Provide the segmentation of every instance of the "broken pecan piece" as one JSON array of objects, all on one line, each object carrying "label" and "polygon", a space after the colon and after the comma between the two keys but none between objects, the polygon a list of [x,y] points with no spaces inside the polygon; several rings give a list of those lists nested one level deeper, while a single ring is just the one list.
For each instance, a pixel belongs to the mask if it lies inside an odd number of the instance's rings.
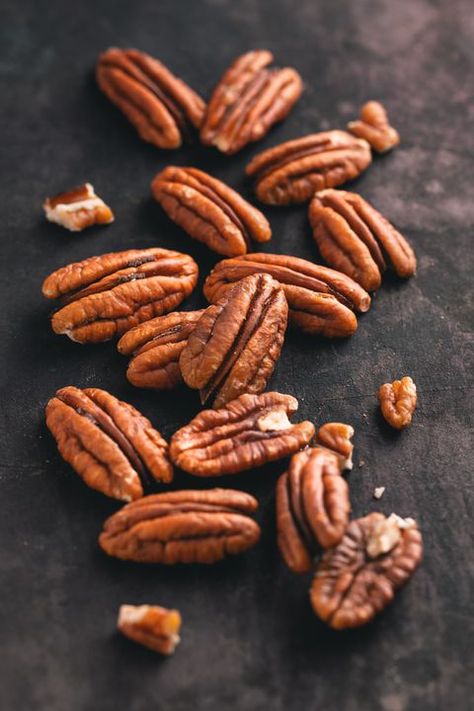
[{"label": "broken pecan piece", "polygon": [[405,376],[400,380],[396,380],[391,383],[386,383],[379,388],[378,395],[380,406],[384,419],[393,427],[400,430],[405,428],[410,425],[417,402],[417,393],[416,386],[411,377]]},{"label": "broken pecan piece", "polygon": [[362,626],[372,619],[392,601],[395,593],[412,575],[422,558],[422,538],[414,520],[400,518],[394,514],[387,518],[379,513],[372,513],[365,517],[355,520],[350,523],[342,540],[337,546],[324,554],[316,571],[310,593],[312,606],[317,615],[335,629],[341,629]]},{"label": "broken pecan piece", "polygon": [[132,640],[162,654],[171,655],[180,641],[179,633],[181,626],[181,616],[178,610],[167,609],[160,606],[122,604],[120,608],[117,623],[117,627],[122,634]]},{"label": "broken pecan piece", "polygon": [[353,467],[352,455],[354,446],[351,440],[354,434],[354,430],[352,426],[343,423],[331,422],[321,426],[317,432],[315,440],[317,445],[322,448],[329,450],[337,455],[342,470],[351,470]]},{"label": "broken pecan piece", "polygon": [[305,202],[312,198],[315,191],[338,186],[357,177],[371,162],[372,158],[369,144],[364,139],[358,139],[345,131],[334,130],[326,132],[311,134],[304,137],[286,142],[257,154],[246,167],[246,174],[255,180],[255,191],[258,199],[265,203],[273,205],[285,205]]},{"label": "broken pecan piece", "polygon": [[151,143],[159,148],[172,149],[181,146],[183,140],[189,139],[190,127],[199,128],[204,114],[205,102],[188,85],[174,75],[160,62],[149,55],[134,49],[110,48],[99,56],[96,72],[98,85],[107,96],[123,113],[134,126],[143,140]]},{"label": "broken pecan piece", "polygon": [[219,488],[207,490],[186,490],[147,496],[124,507],[106,521],[99,539],[100,546],[108,555],[135,562],[172,564],[181,563],[214,563],[228,555],[239,554],[254,546],[260,537],[260,527],[249,515],[256,511],[258,503],[254,497],[241,491]]},{"label": "broken pecan piece", "polygon": [[93,388],[80,389],[72,386],[68,386],[57,391],[46,407],[46,424],[56,440],[60,454],[75,470],[87,485],[113,498],[128,501],[141,497],[143,493],[141,479],[148,473],[157,481],[169,483],[173,477],[173,469],[168,457],[168,445],[149,420],[129,404],[119,400],[104,390]]},{"label": "broken pecan piece", "polygon": [[269,392],[258,395],[245,394],[218,410],[203,410],[186,426],[177,431],[173,436],[170,443],[170,456],[175,464],[191,474],[204,477],[238,473],[293,454],[308,444],[314,434],[314,426],[310,421],[303,421],[293,426],[287,417],[298,409],[298,402],[294,397],[274,392]]},{"label": "broken pecan piece", "polygon": [[329,265],[347,274],[368,291],[376,290],[381,284],[382,274],[389,265],[398,277],[407,278],[416,272],[416,258],[412,249],[404,237],[396,230],[394,226],[358,194],[346,191],[329,189],[316,193],[309,206],[309,218],[313,231],[313,236],[322,256]]},{"label": "broken pecan piece", "polygon": [[289,319],[291,324],[309,334],[319,334],[329,337],[345,337],[350,335],[357,329],[357,320],[354,311],[365,312],[369,309],[371,301],[369,294],[358,284],[342,273],[293,256],[262,253],[253,253],[232,259],[223,260],[217,264],[206,279],[203,289],[207,300],[214,303],[232,288],[234,283],[251,274],[260,273],[267,273],[279,282],[285,293],[289,308]]},{"label": "broken pecan piece", "polygon": [[285,118],[302,93],[303,87],[300,75],[293,68],[276,69],[267,67],[273,60],[273,55],[266,50],[249,51],[237,58],[225,73],[216,87],[208,104],[200,134],[202,144],[215,146],[224,153],[232,154],[242,149],[246,144],[260,140],[274,124]]},{"label": "broken pecan piece", "polygon": [[62,226],[71,231],[79,231],[96,224],[108,224],[114,221],[114,216],[111,209],[106,205],[102,199],[95,194],[93,186],[88,182],[71,190],[46,199],[43,206],[47,220]]},{"label": "broken pecan piece", "polygon": [[52,273],[43,283],[43,295],[49,299],[60,298],[62,304],[52,317],[52,328],[55,333],[67,335],[71,340],[83,343],[105,341],[121,334],[136,325],[151,318],[168,312],[178,305],[191,293],[197,282],[198,266],[190,256],[177,252],[158,248],[129,250],[93,257],[65,266]]},{"label": "broken pecan piece", "polygon": [[400,143],[400,139],[398,132],[390,125],[387,113],[383,105],[375,101],[369,101],[361,108],[359,120],[348,123],[347,129],[357,137],[365,139],[376,152],[383,153],[388,151]]}]

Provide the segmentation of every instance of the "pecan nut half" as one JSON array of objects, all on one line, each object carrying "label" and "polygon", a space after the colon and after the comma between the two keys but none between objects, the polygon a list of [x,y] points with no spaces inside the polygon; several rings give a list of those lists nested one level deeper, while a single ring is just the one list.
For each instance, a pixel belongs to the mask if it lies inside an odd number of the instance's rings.
[{"label": "pecan nut half", "polygon": [[272,126],[286,117],[302,93],[303,87],[300,75],[293,68],[267,68],[273,60],[273,55],[264,49],[250,52],[238,57],[222,77],[215,89],[207,107],[200,135],[203,144],[215,146],[223,153],[234,154],[250,142],[255,142],[265,136]]},{"label": "pecan nut half", "polygon": [[180,641],[181,616],[178,610],[167,609],[160,606],[122,604],[120,608],[117,623],[118,630],[126,637],[161,654],[168,655],[172,654]]},{"label": "pecan nut half", "polygon": [[98,85],[107,96],[123,113],[134,126],[142,139],[160,148],[171,149],[180,147],[184,139],[189,141],[190,127],[198,129],[202,123],[205,107],[204,101],[186,84],[167,69],[161,62],[147,54],[134,49],[110,48],[99,56],[96,71]]},{"label": "pecan nut half", "polygon": [[347,526],[350,510],[349,492],[347,483],[342,476],[336,455],[326,450],[316,448],[305,450],[296,454],[292,457],[288,471],[283,474],[277,482],[276,499],[277,540],[280,551],[289,568],[296,573],[305,573],[312,569],[313,559],[320,547],[329,548],[339,543]]},{"label": "pecan nut half", "polygon": [[359,120],[349,122],[347,126],[348,131],[360,138],[365,139],[375,151],[382,153],[387,152],[400,143],[400,137],[397,131],[390,125],[387,113],[383,105],[375,101],[369,101],[361,108]]},{"label": "pecan nut half", "polygon": [[215,252],[227,256],[233,256],[244,254],[252,248],[252,239],[258,242],[267,242],[271,237],[271,228],[263,214],[244,199],[238,193],[221,181],[200,170],[191,167],[185,168],[168,166],[154,178],[151,187],[153,196],[161,205],[170,218],[186,231],[193,238],[203,243]]},{"label": "pecan nut half", "polygon": [[385,383],[379,388],[378,395],[380,406],[384,419],[393,427],[400,430],[405,428],[410,425],[417,402],[417,393],[416,386],[411,377],[405,376],[400,380],[396,380],[391,383]]},{"label": "pecan nut half", "polygon": [[245,394],[218,410],[203,410],[186,426],[177,431],[173,436],[170,443],[170,455],[174,463],[188,473],[204,477],[238,473],[293,454],[308,444],[314,434],[314,427],[311,422],[305,421],[292,425],[287,416],[295,413],[299,405],[295,397],[274,392],[268,392],[258,395]]},{"label": "pecan nut half", "polygon": [[127,371],[127,378],[134,386],[142,388],[167,389],[172,389],[183,382],[179,362],[179,357],[186,344],[189,335],[204,312],[204,310],[181,312],[175,312],[149,320],[135,327],[123,335],[117,345],[118,351],[123,355],[131,356]]},{"label": "pecan nut half", "polygon": [[352,426],[343,423],[331,422],[321,426],[317,432],[315,440],[316,444],[320,447],[335,453],[338,458],[340,466],[342,470],[351,470],[353,467],[352,455],[354,446],[351,440],[354,434],[354,430]]},{"label": "pecan nut half", "polygon": [[413,519],[403,519],[393,514],[387,518],[379,513],[372,513],[365,517],[355,520],[350,523],[342,540],[337,546],[324,554],[316,571],[310,594],[312,606],[317,615],[335,629],[342,629],[362,626],[371,620],[391,602],[396,592],[412,575],[422,558],[422,537]]},{"label": "pecan nut half", "polygon": [[200,390],[202,404],[211,401],[214,407],[219,407],[245,393],[257,394],[263,391],[272,374],[281,351],[287,324],[288,308],[284,293],[279,284],[267,274],[255,274],[238,281],[215,305],[210,306],[200,318],[181,353],[179,363],[184,381],[190,387]]},{"label": "pecan nut half", "polygon": [[351,335],[357,329],[357,320],[354,312],[365,312],[369,309],[371,301],[369,294],[358,284],[342,273],[293,256],[262,253],[254,253],[236,258],[223,260],[217,264],[206,279],[203,289],[206,297],[211,303],[215,303],[232,287],[235,282],[251,274],[260,273],[267,273],[280,283],[285,293],[289,308],[289,320],[292,325],[309,334],[322,335],[329,337],[345,337]]},{"label": "pecan nut half", "polygon": [[315,241],[322,256],[329,265],[347,274],[368,291],[376,290],[380,286],[382,274],[389,265],[400,278],[412,276],[416,270],[416,257],[410,245],[394,226],[358,194],[340,190],[324,190],[316,194],[310,204],[309,217]]},{"label": "pecan nut half", "polygon": [[149,420],[129,404],[119,400],[104,390],[93,388],[80,389],[72,386],[67,386],[57,391],[46,407],[46,424],[54,437],[61,455],[73,468],[87,485],[113,498],[128,501],[141,497],[143,493],[141,480],[149,473],[154,480],[169,483],[173,477],[173,469],[168,457],[168,445]]},{"label": "pecan nut half", "polygon": [[371,164],[372,157],[369,144],[364,139],[358,139],[345,131],[333,130],[326,132],[311,134],[304,137],[286,142],[257,154],[246,167],[246,174],[255,180],[255,192],[259,200],[269,205],[285,205],[305,202],[312,198],[315,191],[338,186],[356,177]]},{"label": "pecan nut half", "polygon": [[192,291],[197,283],[198,266],[190,256],[178,252],[157,248],[128,250],[89,258],[60,268],[45,279],[42,289],[44,297],[51,299],[60,299],[61,305],[51,318],[54,333],[67,335],[70,339],[81,343],[106,341],[153,317],[167,313],[180,304]]},{"label": "pecan nut half", "polygon": [[71,231],[79,231],[96,224],[108,224],[114,221],[114,216],[111,210],[100,197],[95,194],[93,186],[88,182],[71,190],[46,199],[43,206],[47,220],[62,226]]},{"label": "pecan nut half", "polygon": [[254,546],[260,538],[260,527],[250,516],[257,510],[258,502],[253,496],[240,491],[219,488],[203,491],[186,490],[147,496],[125,506],[106,521],[99,539],[99,545],[107,554],[121,559],[139,562],[171,564],[182,563],[214,563],[228,555],[239,554]]}]

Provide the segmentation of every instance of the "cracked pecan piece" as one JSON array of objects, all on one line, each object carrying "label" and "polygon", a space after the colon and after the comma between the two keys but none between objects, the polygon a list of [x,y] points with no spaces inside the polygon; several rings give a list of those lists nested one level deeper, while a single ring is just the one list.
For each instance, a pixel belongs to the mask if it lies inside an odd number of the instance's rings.
[{"label": "cracked pecan piece", "polygon": [[328,264],[350,276],[368,291],[374,291],[380,286],[383,272],[389,267],[401,278],[408,278],[416,272],[416,257],[410,245],[394,226],[358,194],[346,191],[329,189],[316,193],[309,206],[309,217],[315,241],[322,256]]},{"label": "cracked pecan piece", "polygon": [[96,224],[108,224],[114,221],[114,216],[111,210],[100,197],[95,194],[93,186],[88,182],[71,190],[46,199],[43,206],[47,220],[62,226],[71,231],[79,231]]},{"label": "cracked pecan piece", "polygon": [[343,423],[331,422],[321,426],[317,432],[315,441],[318,446],[334,453],[338,458],[341,470],[351,470],[353,467],[352,455],[354,446],[351,440],[354,434],[354,430],[352,426]]},{"label": "cracked pecan piece", "polygon": [[182,563],[214,563],[229,555],[239,554],[254,546],[260,538],[260,527],[250,516],[257,510],[258,502],[254,497],[241,491],[217,488],[208,490],[185,490],[148,496],[125,506],[106,521],[99,539],[99,545],[109,555],[119,558],[138,562],[171,564]]},{"label": "cracked pecan piece", "polygon": [[378,397],[382,414],[384,418],[392,427],[400,430],[405,428],[410,425],[417,402],[417,393],[416,386],[411,377],[405,376],[400,380],[396,380],[391,383],[385,383],[379,388]]},{"label": "cracked pecan piece", "polygon": [[142,139],[160,148],[169,149],[177,148],[182,145],[183,140],[189,140],[191,128],[199,129],[204,115],[205,103],[190,87],[172,73],[160,62],[149,55],[134,49],[110,48],[99,56],[96,71],[97,82],[100,88],[106,95],[122,112],[133,125]]},{"label": "cracked pecan piece", "polygon": [[161,654],[168,655],[172,654],[180,641],[181,616],[178,610],[171,610],[160,606],[150,605],[137,605],[122,604],[120,608],[117,623],[118,630],[126,637]]},{"label": "cracked pecan piece", "polygon": [[358,137],[366,140],[374,150],[380,153],[385,153],[400,143],[400,138],[398,132],[390,125],[387,113],[384,107],[381,103],[374,101],[369,101],[361,108],[359,120],[349,122],[346,129]]},{"label": "cracked pecan piece", "polygon": [[238,152],[248,143],[257,141],[267,134],[272,126],[286,117],[302,93],[303,85],[300,75],[293,68],[267,68],[273,60],[273,55],[266,50],[249,51],[237,58],[225,73],[216,87],[208,104],[201,130],[200,137],[203,144],[215,146],[218,150],[229,155]]},{"label": "cracked pecan piece", "polygon": [[54,437],[61,455],[73,468],[88,486],[116,499],[131,501],[144,495],[141,479],[145,480],[148,474],[156,481],[167,483],[173,479],[173,469],[168,457],[168,445],[149,420],[129,404],[119,400],[104,390],[93,388],[80,389],[73,386],[67,386],[57,391],[46,407],[46,424]]},{"label": "cracked pecan piece", "polygon": [[61,305],[51,318],[54,333],[67,335],[70,339],[81,343],[106,341],[153,317],[167,313],[180,304],[192,291],[197,283],[198,266],[190,256],[178,252],[157,248],[128,250],[89,258],[60,268],[45,279],[42,289],[43,295],[50,299],[60,299]]},{"label": "cracked pecan piece", "polygon": [[364,139],[359,139],[344,131],[334,130],[312,134],[286,142],[257,154],[246,167],[246,174],[255,181],[255,192],[259,200],[269,205],[286,205],[305,202],[311,199],[316,191],[337,186],[354,179],[371,163],[372,158],[369,144]]},{"label": "cracked pecan piece", "polygon": [[350,523],[342,540],[337,546],[324,554],[316,571],[310,594],[313,609],[320,618],[335,629],[359,627],[369,622],[391,602],[396,592],[412,575],[422,559],[422,537],[414,519],[403,519],[393,514],[387,518],[379,513],[372,513],[365,517],[355,520]]},{"label": "cracked pecan piece", "polygon": [[216,265],[206,279],[203,289],[205,297],[212,303],[216,303],[239,280],[251,274],[260,273],[267,273],[279,282],[283,289],[288,303],[290,324],[309,334],[330,337],[347,337],[357,329],[357,319],[354,312],[365,312],[369,309],[371,301],[369,294],[358,284],[342,273],[293,256],[262,253],[254,253],[231,259],[223,260]]},{"label": "cracked pecan piece", "polygon": [[297,453],[292,457],[288,471],[283,474],[277,482],[276,497],[277,540],[280,551],[288,567],[295,573],[306,573],[312,569],[314,557],[320,548],[329,548],[339,543],[347,526],[350,510],[349,492],[347,483],[342,476],[337,456],[327,450],[313,448]]},{"label": "cracked pecan piece", "polygon": [[293,454],[308,444],[314,434],[314,425],[307,420],[294,425],[287,418],[298,409],[298,402],[295,397],[274,392],[269,392],[258,395],[245,394],[217,410],[203,410],[186,426],[177,431],[173,436],[170,443],[170,455],[173,462],[188,473],[203,477],[216,476],[238,473]]},{"label": "cracked pecan piece", "polygon": [[151,187],[153,196],[161,205],[170,218],[187,232],[193,238],[203,243],[213,251],[226,256],[233,256],[244,254],[252,248],[252,241],[265,242],[271,238],[271,228],[264,215],[223,182],[198,169],[190,167],[184,168],[168,166],[154,178]]},{"label": "cracked pecan piece", "polygon": [[257,394],[263,391],[274,370],[281,351],[287,324],[288,308],[284,293],[279,284],[267,274],[255,274],[238,281],[218,302],[207,309],[197,323],[180,355],[179,363],[184,381],[189,387],[200,390],[202,404],[211,401],[214,407],[219,407],[245,393]]}]

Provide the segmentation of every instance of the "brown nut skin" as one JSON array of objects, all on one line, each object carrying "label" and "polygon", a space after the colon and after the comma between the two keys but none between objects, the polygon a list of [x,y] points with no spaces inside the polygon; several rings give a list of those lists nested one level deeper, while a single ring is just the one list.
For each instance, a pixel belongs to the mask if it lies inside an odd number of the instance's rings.
[{"label": "brown nut skin", "polygon": [[237,58],[223,76],[214,91],[207,107],[200,135],[203,144],[216,147],[220,151],[229,155],[241,150],[246,144],[260,140],[274,124],[285,118],[302,93],[303,85],[300,75],[292,68],[268,69],[268,65],[273,61],[273,54],[264,50],[257,50],[246,53]]},{"label": "brown nut skin", "polygon": [[309,208],[309,218],[313,231],[313,237],[323,258],[330,266],[343,272],[352,278],[368,291],[373,291],[380,287],[383,273],[389,266],[400,278],[408,278],[416,272],[416,257],[410,245],[400,232],[373,207],[358,194],[340,190],[325,190],[315,194]]},{"label": "brown nut skin", "polygon": [[379,153],[385,153],[400,143],[400,137],[397,131],[390,125],[387,113],[383,105],[376,101],[370,101],[362,106],[360,113],[360,119],[347,124],[348,131],[360,138],[364,139],[370,144],[373,149]]},{"label": "brown nut skin", "polygon": [[126,637],[160,654],[169,655],[173,653],[180,640],[179,633],[181,626],[181,616],[178,610],[171,610],[157,605],[129,605],[123,604],[120,608],[117,623],[118,630]]},{"label": "brown nut skin", "polygon": [[255,274],[238,281],[216,304],[209,307],[198,321],[181,353],[179,362],[183,379],[188,386],[200,390],[202,404],[211,401],[214,407],[220,407],[244,393],[258,394],[264,390],[272,374],[280,354],[287,325],[288,309],[286,298],[279,284],[267,274]]},{"label": "brown nut skin", "polygon": [[286,205],[305,202],[311,199],[316,191],[337,186],[354,179],[370,165],[372,158],[369,144],[364,139],[358,139],[344,131],[333,130],[326,132],[312,134],[286,142],[257,154],[246,167],[246,174],[255,181],[255,192],[259,200],[269,205]]},{"label": "brown nut skin", "polygon": [[203,243],[212,250],[225,256],[233,256],[244,254],[251,249],[252,241],[265,242],[271,238],[271,228],[263,214],[223,182],[196,168],[168,166],[155,177],[151,185],[152,195],[161,205],[170,218],[186,231],[193,238]]},{"label": "brown nut skin", "polygon": [[258,503],[254,497],[243,492],[230,489],[186,490],[148,496],[125,506],[106,521],[99,539],[99,545],[107,554],[122,559],[145,563],[161,563],[171,565],[178,563],[214,563],[229,555],[239,554],[254,546],[260,537],[260,527],[249,515],[256,511]]},{"label": "brown nut skin", "polygon": [[147,472],[157,481],[168,483],[173,479],[173,469],[168,457],[168,445],[149,420],[129,404],[119,400],[104,390],[93,388],[80,389],[73,386],[68,386],[59,390],[46,406],[46,424],[56,440],[59,451],[64,460],[68,462],[88,486],[110,497],[126,501],[130,501],[141,497],[144,493],[140,477],[144,478]]},{"label": "brown nut skin", "polygon": [[351,470],[353,467],[352,455],[354,446],[351,440],[354,434],[354,429],[349,425],[332,421],[321,426],[318,430],[315,439],[316,444],[320,447],[333,452],[337,457],[342,470]]},{"label": "brown nut skin", "polygon": [[293,454],[308,444],[314,434],[314,426],[310,421],[304,421],[294,425],[288,421],[288,416],[297,411],[298,402],[294,397],[274,392],[268,392],[258,395],[245,394],[217,410],[203,410],[186,426],[177,431],[173,436],[170,443],[170,455],[174,463],[185,471],[195,476],[208,477],[238,473]]},{"label": "brown nut skin", "polygon": [[400,380],[396,380],[391,383],[385,383],[379,388],[378,397],[382,414],[385,420],[394,428],[400,430],[408,427],[411,423],[417,402],[417,393],[416,386],[411,377],[405,376]]},{"label": "brown nut skin", "polygon": [[112,47],[99,56],[96,71],[96,76],[99,87],[135,127],[141,138],[159,148],[170,149],[178,148],[184,140],[189,140],[190,128],[200,128],[206,104],[191,88],[173,74],[160,62],[149,55],[134,49],[120,49]]},{"label": "brown nut skin", "polygon": [[82,343],[106,341],[122,334],[139,323],[168,312],[180,304],[192,291],[197,283],[198,266],[190,256],[166,249],[153,248],[130,250],[105,254],[67,265],[54,272],[45,279],[42,289],[43,295],[50,299],[60,299],[62,304],[52,316],[52,328],[55,333],[67,335],[71,340]]}]

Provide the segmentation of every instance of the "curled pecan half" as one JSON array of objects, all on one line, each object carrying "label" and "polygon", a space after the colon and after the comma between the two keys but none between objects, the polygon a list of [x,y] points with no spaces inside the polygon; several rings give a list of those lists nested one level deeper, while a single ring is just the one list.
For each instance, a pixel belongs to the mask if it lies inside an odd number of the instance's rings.
[{"label": "curled pecan half", "polygon": [[292,457],[288,471],[281,476],[277,483],[276,498],[277,540],[282,555],[289,568],[297,574],[311,571],[314,556],[320,548],[329,548],[339,543],[347,526],[350,510],[350,505],[348,485],[341,475],[339,464],[336,455],[326,450],[316,448],[302,451]]},{"label": "curled pecan half", "polygon": [[337,456],[342,470],[351,470],[353,467],[352,455],[354,446],[351,440],[354,434],[354,430],[352,426],[343,423],[333,422],[322,425],[317,432],[315,441],[318,446],[334,452]]},{"label": "curled pecan half", "polygon": [[303,87],[300,75],[292,68],[276,69],[267,67],[273,60],[273,55],[264,49],[249,52],[237,58],[218,83],[208,104],[201,130],[201,141],[206,145],[213,145],[226,154],[236,153],[248,143],[257,141],[263,137],[275,123],[285,118],[302,93]]},{"label": "curled pecan half", "polygon": [[362,626],[372,619],[391,602],[397,589],[409,579],[422,559],[422,537],[413,519],[402,519],[393,514],[388,518],[379,513],[372,513],[365,517],[352,521],[349,525],[344,536],[338,545],[324,554],[316,571],[310,593],[312,606],[317,615],[335,629],[341,629]]},{"label": "curled pecan half", "polygon": [[369,294],[358,284],[342,273],[293,256],[262,253],[253,253],[232,259],[223,260],[217,264],[207,278],[204,285],[204,293],[209,302],[214,303],[224,295],[232,287],[235,282],[251,274],[260,273],[267,273],[279,282],[285,293],[289,308],[289,319],[291,324],[309,334],[318,334],[330,337],[345,337],[350,335],[357,329],[357,320],[354,311],[365,312],[369,309],[371,301]]},{"label": "curled pecan half", "polygon": [[199,128],[204,115],[205,103],[188,85],[174,75],[160,62],[149,55],[134,49],[110,48],[99,56],[96,72],[98,85],[107,96],[123,113],[134,126],[142,139],[160,148],[172,149],[180,146],[184,139],[189,139],[190,127]]},{"label": "curled pecan half", "polygon": [[345,131],[333,130],[326,132],[311,134],[304,137],[286,142],[257,154],[246,167],[246,174],[255,180],[255,191],[258,199],[267,204],[282,205],[306,202],[314,195],[315,191],[338,186],[357,177],[371,162],[372,158],[369,144],[364,139],[358,139]]},{"label": "curled pecan half", "polygon": [[410,425],[417,402],[417,393],[416,386],[411,377],[405,376],[400,380],[396,380],[391,383],[385,383],[379,388],[378,395],[380,406],[384,419],[393,427],[400,430],[405,428]]},{"label": "curled pecan half", "polygon": [[304,421],[294,425],[287,418],[298,409],[298,402],[294,397],[274,392],[269,392],[258,395],[245,394],[217,410],[203,410],[186,426],[177,431],[173,436],[170,443],[170,456],[175,464],[191,474],[204,477],[238,473],[293,454],[308,444],[314,434],[314,426],[310,421]]},{"label": "curled pecan half", "polygon": [[209,307],[198,321],[181,353],[179,362],[183,378],[189,387],[199,389],[202,403],[212,401],[217,408],[244,393],[259,393],[264,390],[279,357],[287,324],[288,307],[284,293],[279,284],[267,274],[255,274],[238,281],[216,304]]},{"label": "curled pecan half", "polygon": [[347,127],[349,131],[358,137],[366,140],[374,150],[380,153],[385,153],[400,143],[400,138],[398,132],[390,125],[387,113],[383,105],[375,101],[369,101],[361,107],[360,115],[360,119],[349,123]]},{"label": "curled pecan half", "polygon": [[60,268],[45,279],[42,289],[44,296],[50,299],[60,298],[62,304],[52,317],[52,328],[55,333],[66,335],[74,341],[83,343],[105,341],[120,335],[134,326],[153,317],[170,311],[177,306],[191,293],[197,282],[198,266],[190,256],[178,252],[157,248],[128,250],[89,258]]},{"label": "curled pecan half", "polygon": [[72,386],[67,386],[57,391],[46,407],[46,424],[56,440],[60,454],[75,470],[87,485],[113,498],[128,501],[141,497],[143,493],[141,480],[148,472],[156,481],[169,482],[173,479],[173,469],[168,457],[168,445],[149,420],[129,404],[119,400],[104,390],[93,388],[80,389]]},{"label": "curled pecan half", "polygon": [[212,489],[205,491],[184,490],[148,496],[125,506],[106,521],[99,539],[100,546],[108,554],[115,557],[136,562],[174,564],[179,563],[213,563],[229,555],[238,554],[254,546],[260,537],[260,527],[249,515],[256,511],[258,503],[254,497],[243,492],[229,489]]},{"label": "curled pecan half", "polygon": [[169,655],[173,653],[180,640],[179,633],[181,626],[181,616],[178,610],[167,609],[160,606],[122,604],[120,608],[117,623],[117,627],[122,634],[130,639],[159,653]]},{"label": "curled pecan half", "polygon": [[330,265],[351,277],[368,291],[376,290],[381,284],[382,274],[389,265],[398,277],[407,278],[416,272],[416,258],[412,249],[404,237],[396,230],[394,226],[358,194],[346,191],[329,189],[316,193],[309,207],[309,217],[315,241],[322,256]]},{"label": "curled pecan half", "polygon": [[43,206],[47,220],[62,226],[71,231],[79,231],[96,224],[108,224],[114,221],[114,216],[111,210],[100,197],[95,194],[93,186],[88,182],[71,190],[46,199]]}]

